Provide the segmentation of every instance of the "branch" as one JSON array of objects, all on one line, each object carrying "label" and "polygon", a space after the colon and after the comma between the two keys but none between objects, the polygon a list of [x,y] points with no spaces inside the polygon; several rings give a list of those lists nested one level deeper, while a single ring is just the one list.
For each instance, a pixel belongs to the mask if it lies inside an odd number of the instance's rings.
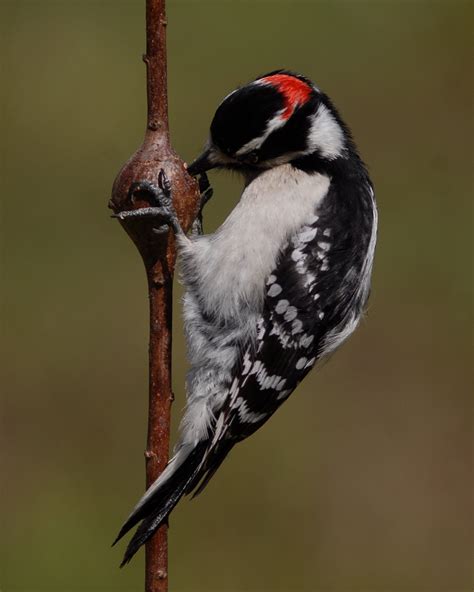
[{"label": "branch", "polygon": [[[147,207],[148,203],[141,199],[130,200],[129,192],[132,183],[147,181],[157,185],[159,171],[163,168],[171,183],[175,207],[183,229],[188,230],[197,213],[199,196],[196,183],[187,173],[183,162],[172,149],[169,142],[167,94],[166,30],[165,0],[146,0],[146,17],[147,53],[143,58],[147,67],[147,128],[143,144],[122,168],[114,182],[109,207],[116,212]],[[148,431],[146,453],[146,482],[147,488],[155,481],[167,464],[169,451],[170,413],[173,396],[171,388],[172,286],[176,255],[173,237],[169,231],[165,236],[153,233],[153,222],[141,219],[128,219],[120,222],[134,242],[143,259],[147,276],[150,311],[149,364],[149,402]],[[145,592],[168,592],[168,565],[167,526],[165,523],[146,544]]]}]

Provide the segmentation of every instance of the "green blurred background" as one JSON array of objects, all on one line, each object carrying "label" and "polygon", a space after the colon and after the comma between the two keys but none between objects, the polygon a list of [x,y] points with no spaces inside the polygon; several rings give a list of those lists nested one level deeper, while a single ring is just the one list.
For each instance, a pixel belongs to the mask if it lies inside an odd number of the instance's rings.
[{"label": "green blurred background", "polygon": [[[181,592],[307,591],[448,592],[472,590],[472,526],[471,261],[473,121],[470,52],[472,2],[308,2],[172,1],[168,1],[169,101],[174,148],[188,161],[200,151],[216,103],[237,85],[271,69],[288,66],[313,78],[335,101],[352,128],[375,183],[380,211],[379,241],[369,315],[357,333],[320,371],[312,374],[265,428],[235,450],[203,495],[191,503],[184,501],[172,515],[170,537],[170,590]],[[144,1],[2,1],[1,5],[2,269],[2,505],[0,590],[4,591],[142,591],[143,553],[125,570],[118,569],[123,547],[109,548],[118,528],[143,490],[147,384],[147,305],[144,273],[137,251],[106,208],[114,175],[142,139],[145,122]],[[215,229],[237,199],[240,180],[213,172],[215,198],[206,211],[207,230]],[[183,381],[185,365],[178,288],[175,297],[174,375],[174,431],[184,405]]]}]

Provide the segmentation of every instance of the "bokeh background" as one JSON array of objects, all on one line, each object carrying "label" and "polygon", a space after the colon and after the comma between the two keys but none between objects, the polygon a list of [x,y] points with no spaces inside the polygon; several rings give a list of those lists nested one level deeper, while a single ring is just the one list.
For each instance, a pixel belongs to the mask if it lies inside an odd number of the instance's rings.
[{"label": "bokeh background", "polygon": [[[233,87],[273,68],[288,67],[309,75],[332,97],[351,126],[375,182],[380,212],[379,241],[369,315],[355,336],[318,372],[313,373],[261,432],[235,450],[201,498],[183,502],[172,515],[170,537],[171,591],[462,592],[472,591],[472,529],[471,256],[473,123],[470,45],[472,2],[412,2],[184,1],[168,1],[170,121],[174,146],[188,162],[202,147],[215,106]],[[143,553],[126,570],[117,569],[123,548],[109,548],[117,529],[143,490],[147,384],[147,304],[144,272],[137,251],[106,208],[115,173],[141,141],[145,123],[144,10],[143,1],[2,0],[1,5],[2,286],[1,591],[142,591]],[[215,198],[206,211],[207,230],[216,228],[239,196],[240,180],[213,172]],[[183,378],[186,368],[177,287],[175,298],[174,376],[174,433],[184,403]]]}]

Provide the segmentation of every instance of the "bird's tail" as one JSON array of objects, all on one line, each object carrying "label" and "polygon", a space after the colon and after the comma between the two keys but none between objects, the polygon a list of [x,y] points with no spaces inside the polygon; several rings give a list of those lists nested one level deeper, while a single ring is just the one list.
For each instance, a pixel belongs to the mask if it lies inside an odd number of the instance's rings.
[{"label": "bird's tail", "polygon": [[117,542],[132,528],[141,521],[140,525],[128,545],[122,562],[121,567],[128,563],[137,551],[166,520],[168,516],[182,496],[190,491],[190,485],[200,481],[199,475],[202,474],[203,464],[209,445],[209,441],[203,441],[194,446],[182,446],[168,464],[165,470],[140,500],[123,526],[113,544]]}]

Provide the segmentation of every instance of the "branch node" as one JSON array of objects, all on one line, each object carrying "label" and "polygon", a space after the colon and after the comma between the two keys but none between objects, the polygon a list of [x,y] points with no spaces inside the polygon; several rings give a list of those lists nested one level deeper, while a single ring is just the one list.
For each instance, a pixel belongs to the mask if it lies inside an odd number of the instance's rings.
[{"label": "branch node", "polygon": [[162,580],[166,579],[168,574],[167,573],[165,570],[158,570],[156,573],[158,579]]},{"label": "branch node", "polygon": [[166,284],[165,279],[161,273],[155,273],[151,278],[151,282],[153,287],[156,288],[161,288]]},{"label": "branch node", "polygon": [[154,459],[158,459],[157,454],[152,451],[148,450],[145,450],[144,455],[147,460]]},{"label": "branch node", "polygon": [[155,131],[159,130],[162,126],[158,120],[154,119],[153,119],[148,122],[148,126],[147,126],[151,131]]}]

